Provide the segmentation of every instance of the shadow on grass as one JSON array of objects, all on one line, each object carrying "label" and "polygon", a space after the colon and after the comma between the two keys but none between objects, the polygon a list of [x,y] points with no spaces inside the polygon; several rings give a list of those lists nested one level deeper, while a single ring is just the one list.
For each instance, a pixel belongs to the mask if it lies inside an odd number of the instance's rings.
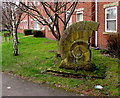
[{"label": "shadow on grass", "polygon": [[68,77],[73,78],[91,78],[104,79],[106,76],[105,72],[106,74],[106,66],[103,65],[103,66],[96,65],[96,70],[92,72],[90,71],[81,70],[75,71],[70,69],[60,68],[59,69],[60,61],[59,59],[57,64],[56,64],[52,67],[47,69],[45,73],[46,73],[58,76],[66,77],[70,78]]}]

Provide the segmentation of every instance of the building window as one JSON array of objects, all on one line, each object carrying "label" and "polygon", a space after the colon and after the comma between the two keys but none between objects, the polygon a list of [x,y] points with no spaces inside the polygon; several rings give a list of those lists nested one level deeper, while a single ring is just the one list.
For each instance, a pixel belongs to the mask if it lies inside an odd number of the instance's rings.
[{"label": "building window", "polygon": [[78,11],[80,12],[76,12],[76,22],[83,21],[83,11]]},{"label": "building window", "polygon": [[38,21],[36,19],[34,22],[34,29],[36,30],[40,30],[40,25]]},{"label": "building window", "polygon": [[[52,27],[51,23],[52,25],[52,21],[50,17],[48,18],[48,22]],[[48,27],[49,32],[50,30],[50,28]]]},{"label": "building window", "polygon": [[28,23],[27,25],[27,21],[25,22],[24,23],[24,29],[27,29]]},{"label": "building window", "polygon": [[[67,25],[68,28],[72,23],[72,14],[70,18],[70,19]],[[69,16],[70,12],[71,11],[67,11],[66,16],[66,20],[68,16]]]},{"label": "building window", "polygon": [[[51,27],[53,23],[52,22],[51,18],[49,16],[48,21],[50,25],[51,23]],[[54,31],[56,31],[56,27],[54,25]],[[50,30],[50,28],[48,27],[49,32]]]},{"label": "building window", "polygon": [[[45,26],[43,24],[41,30],[45,30]],[[41,22],[44,24],[44,21]]]},{"label": "building window", "polygon": [[27,20],[24,20],[23,23],[23,29],[27,29],[28,27],[28,25]]},{"label": "building window", "polygon": [[105,32],[117,32],[117,7],[113,7],[109,8],[106,8],[105,11]]}]

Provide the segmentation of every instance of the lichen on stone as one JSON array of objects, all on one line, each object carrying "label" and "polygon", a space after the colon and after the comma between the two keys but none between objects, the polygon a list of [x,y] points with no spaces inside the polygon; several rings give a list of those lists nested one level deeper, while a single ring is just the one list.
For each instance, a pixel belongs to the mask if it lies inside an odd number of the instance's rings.
[{"label": "lichen on stone", "polygon": [[75,23],[70,26],[66,29],[62,35],[61,39],[59,43],[60,50],[62,61],[60,65],[60,67],[65,68],[76,70],[86,69],[89,70],[87,69],[92,69],[91,66],[92,63],[90,63],[91,59],[91,52],[89,48],[89,43],[90,45],[89,41],[91,36],[92,36],[92,32],[97,30],[99,25],[99,23],[92,21],[81,21],[76,23]]}]

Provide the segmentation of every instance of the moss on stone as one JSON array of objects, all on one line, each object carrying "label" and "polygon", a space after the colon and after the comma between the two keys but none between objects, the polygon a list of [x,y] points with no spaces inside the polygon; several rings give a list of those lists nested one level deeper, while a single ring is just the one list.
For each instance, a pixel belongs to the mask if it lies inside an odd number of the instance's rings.
[{"label": "moss on stone", "polygon": [[[91,53],[89,49],[89,40],[92,34],[92,32],[97,30],[99,25],[99,23],[92,21],[82,21],[71,25],[71,26],[66,29],[62,35],[61,39],[59,43],[60,53],[61,53],[61,57],[63,60],[61,64],[60,63],[60,67],[75,69],[87,69],[90,67],[86,67],[91,60]],[[90,65],[91,67],[91,64]]]}]

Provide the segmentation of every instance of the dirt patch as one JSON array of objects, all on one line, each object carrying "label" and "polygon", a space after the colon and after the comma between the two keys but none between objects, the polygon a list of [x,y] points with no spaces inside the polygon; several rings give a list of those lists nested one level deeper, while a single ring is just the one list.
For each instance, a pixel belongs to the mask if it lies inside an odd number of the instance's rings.
[{"label": "dirt patch", "polygon": [[43,42],[46,43],[53,43],[51,42]]},{"label": "dirt patch", "polygon": [[55,52],[56,53],[58,51],[51,50],[48,52]]}]

